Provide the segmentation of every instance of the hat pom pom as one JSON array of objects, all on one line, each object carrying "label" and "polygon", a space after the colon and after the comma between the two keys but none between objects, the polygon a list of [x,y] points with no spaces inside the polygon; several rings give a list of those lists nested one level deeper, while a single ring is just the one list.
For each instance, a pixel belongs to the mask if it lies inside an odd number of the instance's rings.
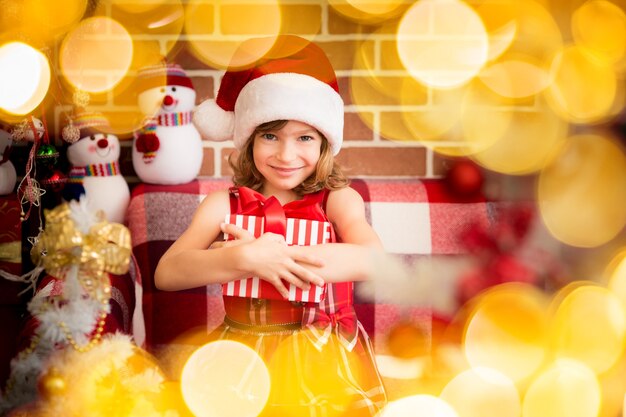
[{"label": "hat pom pom", "polygon": [[195,108],[193,122],[203,138],[213,141],[224,141],[233,139],[234,130],[234,112],[230,112],[223,109],[218,105],[214,99],[207,99]]}]

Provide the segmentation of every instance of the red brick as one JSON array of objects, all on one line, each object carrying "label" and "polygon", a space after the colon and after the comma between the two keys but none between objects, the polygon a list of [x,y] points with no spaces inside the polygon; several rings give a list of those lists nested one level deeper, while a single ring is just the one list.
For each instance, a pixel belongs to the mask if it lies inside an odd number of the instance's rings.
[{"label": "red brick", "polygon": [[350,11],[354,11],[354,8],[346,4],[346,9],[339,9],[344,11],[344,13],[339,12],[335,7],[328,7],[328,25],[329,33],[334,34],[351,34],[360,33],[367,34],[372,33],[376,30],[377,26],[373,26],[360,24],[357,20],[351,18],[345,15],[350,13]]},{"label": "red brick", "polygon": [[203,160],[199,175],[197,176],[201,177],[214,176],[215,174],[214,153],[214,149],[206,146],[203,150]]},{"label": "red brick", "polygon": [[235,161],[239,152],[234,148],[225,148],[221,150],[221,175],[227,177],[233,176],[233,172],[228,162],[229,157],[232,155],[232,160]]},{"label": "red brick", "polygon": [[321,33],[322,10],[320,5],[303,4],[295,5],[289,5],[283,4],[281,7],[282,20],[281,25],[281,33],[285,33],[305,35],[313,35]]},{"label": "red brick", "polygon": [[202,77],[198,76],[196,77],[191,77],[196,93],[196,104],[199,104],[203,101],[210,98],[214,98],[214,81],[213,77]]},{"label": "red brick", "polygon": [[426,174],[425,163],[426,152],[424,147],[381,147],[355,148],[343,148],[337,157],[337,161],[341,164],[348,176],[422,176]]},{"label": "red brick", "polygon": [[372,62],[374,55],[374,43],[369,41],[365,42],[347,41],[336,41],[334,42],[316,42],[316,44],[324,50],[330,61],[335,71],[343,71],[353,70],[355,66],[355,54],[363,54],[364,58]]},{"label": "red brick", "polygon": [[[369,126],[365,123],[357,113],[345,112],[344,135],[344,140],[348,141],[355,140],[373,140],[373,133]],[[371,115],[370,118],[371,121]]]},{"label": "red brick", "polygon": [[[194,70],[215,69],[209,63],[202,59],[202,55],[195,51],[193,46],[190,42],[184,41],[178,41],[168,55],[168,60],[177,63],[186,70]],[[203,43],[208,45],[208,41]]]},{"label": "red brick", "polygon": [[426,88],[410,77],[404,77],[381,75],[376,77],[353,76],[348,84],[344,79],[340,87],[347,85],[349,86],[349,92],[343,94],[344,101],[349,98],[347,103],[359,105],[380,105],[389,106],[412,105],[426,105],[428,98]]},{"label": "red brick", "polygon": [[219,9],[220,27],[221,33],[228,35],[239,35],[243,34],[272,36],[276,34],[280,28],[280,8],[274,3],[260,4],[256,4],[252,2],[242,3],[238,4],[222,4]]}]

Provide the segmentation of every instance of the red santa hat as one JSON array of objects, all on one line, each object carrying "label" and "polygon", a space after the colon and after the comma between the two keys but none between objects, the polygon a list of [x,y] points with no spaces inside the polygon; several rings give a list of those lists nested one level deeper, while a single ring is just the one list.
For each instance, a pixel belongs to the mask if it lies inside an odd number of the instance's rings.
[{"label": "red santa hat", "polygon": [[155,87],[172,86],[183,86],[193,89],[193,85],[186,73],[178,64],[168,63],[145,67],[139,70],[137,74],[137,89],[141,92]]},{"label": "red santa hat", "polygon": [[[302,38],[291,35],[283,35],[278,37],[272,49],[250,67],[242,69],[229,69],[224,75],[216,99],[205,100],[196,109],[194,115],[194,124],[204,138],[215,141],[233,140],[236,148],[241,149],[256,127],[264,123],[276,120],[296,120],[313,126],[325,136],[330,144],[334,156],[338,153],[343,142],[344,103],[339,93],[337,81],[333,68],[323,50],[314,44]],[[245,54],[251,50],[251,43],[260,40],[250,40],[239,48],[236,54]]]}]

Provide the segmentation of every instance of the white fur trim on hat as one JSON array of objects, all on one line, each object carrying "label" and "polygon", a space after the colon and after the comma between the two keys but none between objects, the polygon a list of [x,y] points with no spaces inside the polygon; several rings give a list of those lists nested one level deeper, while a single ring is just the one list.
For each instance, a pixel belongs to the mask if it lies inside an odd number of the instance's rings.
[{"label": "white fur trim on hat", "polygon": [[344,111],[344,103],[339,94],[329,85],[311,76],[295,73],[271,73],[250,81],[243,87],[236,101],[234,115],[234,131],[233,138],[236,148],[241,149],[256,127],[264,123],[276,120],[295,120],[311,125],[321,132],[330,143],[333,155],[337,154],[341,148],[343,139]]},{"label": "white fur trim on hat", "polygon": [[202,136],[206,139],[214,141],[224,141],[233,139],[234,121],[235,117],[233,112],[226,111],[217,105],[214,99],[209,99],[204,101],[196,107],[193,117],[193,123]]}]

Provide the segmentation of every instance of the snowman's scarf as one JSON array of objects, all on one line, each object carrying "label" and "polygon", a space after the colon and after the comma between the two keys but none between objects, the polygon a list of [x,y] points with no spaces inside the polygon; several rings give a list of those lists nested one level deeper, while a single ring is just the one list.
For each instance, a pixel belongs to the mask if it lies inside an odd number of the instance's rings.
[{"label": "snowman's scarf", "polygon": [[96,164],[92,164],[84,166],[78,167],[72,167],[69,174],[69,182],[76,183],[82,183],[84,177],[97,176],[104,177],[109,176],[120,175],[119,163],[120,162],[116,161],[111,163]]},{"label": "snowman's scarf", "polygon": [[153,120],[159,126],[179,126],[188,124],[192,122],[193,113],[190,111],[186,112],[181,112],[167,113],[156,116]]}]

